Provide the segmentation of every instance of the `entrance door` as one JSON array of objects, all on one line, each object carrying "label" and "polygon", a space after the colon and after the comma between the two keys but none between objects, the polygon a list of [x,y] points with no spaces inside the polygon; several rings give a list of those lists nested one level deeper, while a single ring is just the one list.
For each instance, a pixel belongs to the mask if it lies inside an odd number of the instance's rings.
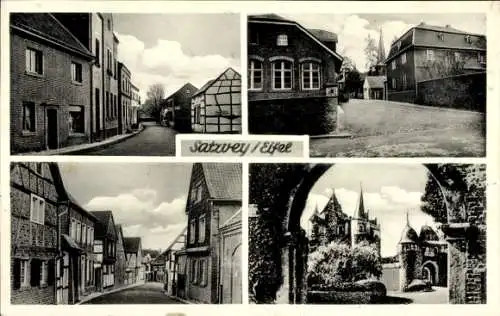
[{"label": "entrance door", "polygon": [[97,288],[100,292],[101,291],[102,285],[102,267],[101,269],[100,267],[95,269],[95,280],[96,290]]},{"label": "entrance door", "polygon": [[242,303],[242,291],[241,293],[242,285],[241,260],[241,245],[238,245],[233,252],[231,259],[231,303],[235,304]]},{"label": "entrance door", "polygon": [[58,125],[57,110],[55,109],[47,109],[47,145],[48,149],[57,149],[58,147]]}]

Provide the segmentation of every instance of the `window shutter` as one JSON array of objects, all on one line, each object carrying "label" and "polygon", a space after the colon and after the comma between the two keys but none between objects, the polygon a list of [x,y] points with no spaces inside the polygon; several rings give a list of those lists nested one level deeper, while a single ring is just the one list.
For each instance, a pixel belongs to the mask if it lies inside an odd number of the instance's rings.
[{"label": "window shutter", "polygon": [[19,259],[14,259],[14,263],[13,270],[14,281],[13,288],[15,289],[19,289],[21,284],[21,278],[20,274],[21,270],[21,260]]},{"label": "window shutter", "polygon": [[48,262],[47,281],[48,285],[53,285],[55,280],[55,260],[49,260]]}]

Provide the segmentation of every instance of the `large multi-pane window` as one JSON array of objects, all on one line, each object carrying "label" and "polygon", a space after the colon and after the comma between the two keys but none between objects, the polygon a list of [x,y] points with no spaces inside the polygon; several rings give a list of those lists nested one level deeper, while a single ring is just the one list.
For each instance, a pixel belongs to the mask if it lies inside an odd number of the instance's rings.
[{"label": "large multi-pane window", "polygon": [[206,222],[205,215],[201,215],[199,218],[198,223],[198,242],[204,242],[205,240]]},{"label": "large multi-pane window", "polygon": [[272,62],[272,74],[273,90],[288,90],[292,89],[292,85],[293,79],[292,80],[293,69],[293,62],[286,60],[280,60]]},{"label": "large multi-pane window", "polygon": [[43,55],[41,51],[30,48],[26,48],[26,72],[28,73],[42,75],[43,73]]},{"label": "large multi-pane window", "polygon": [[190,222],[189,237],[189,243],[193,244],[194,242],[195,244],[196,238],[195,240],[196,234],[196,222],[193,218]]},{"label": "large multi-pane window", "polygon": [[71,133],[84,133],[85,127],[84,115],[83,108],[82,106],[69,106],[69,115],[68,119],[69,131]]},{"label": "large multi-pane window", "polygon": [[30,215],[30,220],[33,222],[44,225],[45,215],[45,200],[42,198],[36,195],[32,194],[31,196]]},{"label": "large multi-pane window", "polygon": [[249,81],[248,83],[250,91],[251,90],[258,90],[262,89],[263,79],[263,65],[261,61],[257,60],[250,60],[248,67],[248,71],[249,73],[248,77]]},{"label": "large multi-pane window", "polygon": [[82,64],[74,62],[72,62],[71,65],[71,78],[73,82],[82,83],[83,78],[82,71]]},{"label": "large multi-pane window", "polygon": [[315,90],[320,89],[320,77],[321,79],[320,70],[320,65],[315,62],[308,62],[301,64],[301,75],[302,89],[307,90]]}]

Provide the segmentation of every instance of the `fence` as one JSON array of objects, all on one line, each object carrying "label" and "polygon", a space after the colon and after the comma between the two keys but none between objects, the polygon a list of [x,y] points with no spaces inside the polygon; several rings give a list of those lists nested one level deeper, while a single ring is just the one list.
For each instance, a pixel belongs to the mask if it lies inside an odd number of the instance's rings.
[{"label": "fence", "polygon": [[486,110],[486,72],[474,73],[424,81],[417,84],[417,94],[416,103],[423,105],[442,107],[483,112]]}]

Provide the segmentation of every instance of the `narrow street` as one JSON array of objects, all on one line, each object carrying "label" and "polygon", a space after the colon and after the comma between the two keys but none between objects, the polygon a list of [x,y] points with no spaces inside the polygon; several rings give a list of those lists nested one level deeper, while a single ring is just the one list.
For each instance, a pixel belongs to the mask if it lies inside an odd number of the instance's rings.
[{"label": "narrow street", "polygon": [[137,135],[115,144],[102,148],[91,151],[87,151],[81,155],[94,155],[117,156],[175,156],[175,136],[177,132],[170,128],[165,127],[153,122],[141,123],[146,126],[144,131],[143,131]]},{"label": "narrow street", "polygon": [[346,128],[355,137],[342,139],[310,139],[311,156],[352,157],[420,157],[424,156],[431,157],[484,156],[486,143],[485,138],[484,114],[480,113],[420,106],[413,106],[409,104],[379,100],[366,100],[352,99],[342,106],[345,112]]},{"label": "narrow street", "polygon": [[103,295],[84,303],[85,304],[182,304],[182,302],[169,298],[163,291],[163,284],[156,282],[146,283],[146,284],[112,293]]}]

